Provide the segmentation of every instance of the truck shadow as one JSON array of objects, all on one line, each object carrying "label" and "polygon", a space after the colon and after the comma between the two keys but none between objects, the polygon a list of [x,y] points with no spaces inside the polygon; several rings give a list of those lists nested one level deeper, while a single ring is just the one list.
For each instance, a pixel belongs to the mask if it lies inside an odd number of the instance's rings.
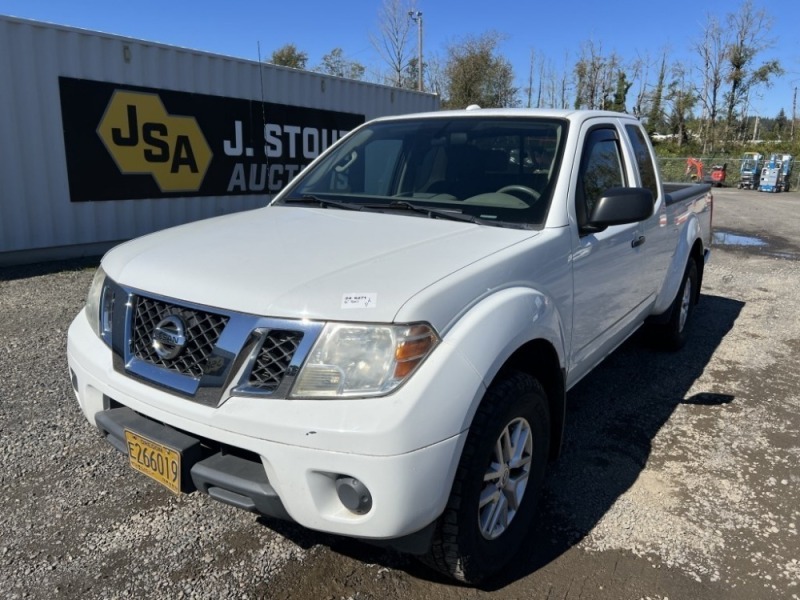
[{"label": "truck shadow", "polygon": [[[669,353],[656,350],[644,332],[635,335],[611,355],[568,394],[568,415],[562,455],[550,468],[540,502],[538,516],[527,540],[510,565],[499,575],[480,587],[485,591],[496,591],[530,575],[554,560],[584,539],[622,494],[632,486],[646,465],[654,438],[679,404],[699,405],[708,409],[735,401],[734,395],[723,393],[699,393],[686,397],[692,386],[710,362],[715,351],[738,318],[745,303],[723,297],[703,295],[694,313],[687,345],[679,352]],[[449,585],[454,583],[429,570],[420,563],[393,552],[353,540],[311,532],[290,524],[261,518],[262,523],[306,548],[319,544],[330,547],[334,552],[365,562],[405,571],[416,578]]]}]

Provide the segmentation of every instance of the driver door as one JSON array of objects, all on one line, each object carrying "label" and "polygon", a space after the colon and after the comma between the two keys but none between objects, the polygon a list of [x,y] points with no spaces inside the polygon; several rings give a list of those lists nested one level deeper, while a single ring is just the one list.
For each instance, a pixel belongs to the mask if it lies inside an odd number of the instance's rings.
[{"label": "driver door", "polygon": [[579,170],[572,186],[572,199],[575,208],[574,239],[572,256],[574,301],[570,379],[578,380],[622,340],[635,325],[648,297],[643,281],[644,260],[642,250],[644,240],[641,223],[610,226],[601,230],[593,230],[587,225],[594,205],[605,190],[615,187],[629,187],[625,159],[619,133],[612,124],[589,128],[584,138]]}]

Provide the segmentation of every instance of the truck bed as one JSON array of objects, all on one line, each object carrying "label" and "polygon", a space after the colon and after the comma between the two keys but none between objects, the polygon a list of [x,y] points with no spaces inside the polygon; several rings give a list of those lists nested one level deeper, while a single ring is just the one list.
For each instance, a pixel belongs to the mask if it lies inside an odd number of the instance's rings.
[{"label": "truck bed", "polygon": [[683,201],[692,196],[708,193],[711,189],[711,184],[707,183],[666,182],[662,184],[665,194],[665,200],[667,204]]}]

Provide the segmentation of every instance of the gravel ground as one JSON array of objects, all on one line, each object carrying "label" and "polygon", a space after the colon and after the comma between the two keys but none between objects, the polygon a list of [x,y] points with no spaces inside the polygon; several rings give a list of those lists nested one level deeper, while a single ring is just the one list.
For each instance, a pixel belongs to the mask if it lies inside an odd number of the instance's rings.
[{"label": "gravel ground", "polygon": [[567,436],[562,457],[550,470],[539,519],[528,544],[508,571],[481,589],[464,588],[442,580],[413,561],[395,553],[261,519],[196,494],[177,497],[132,470],[83,418],[72,393],[66,368],[66,329],[82,306],[95,264],[89,261],[0,269],[0,497],[0,586],[3,598],[434,598],[607,598],[800,599],[800,470],[800,375],[796,369],[800,340],[798,284],[800,280],[800,195],[724,190],[718,191],[714,223],[720,242],[709,265],[688,348],[671,355],[653,350],[644,335],[635,336],[570,393]]}]

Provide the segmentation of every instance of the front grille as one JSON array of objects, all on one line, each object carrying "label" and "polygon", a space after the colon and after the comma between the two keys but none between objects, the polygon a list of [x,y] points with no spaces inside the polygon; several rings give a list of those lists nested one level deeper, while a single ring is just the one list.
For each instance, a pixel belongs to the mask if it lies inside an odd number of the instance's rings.
[{"label": "front grille", "polygon": [[285,375],[303,336],[302,331],[271,330],[267,335],[251,371],[248,382],[248,386],[259,391],[270,393],[275,391]]},{"label": "front grille", "polygon": [[[163,367],[181,374],[199,378],[203,375],[209,357],[213,351],[225,326],[228,321],[228,317],[212,313],[187,308],[177,305],[145,297],[140,296],[136,298],[132,331],[133,352],[136,357],[144,361]],[[171,315],[177,315],[184,323],[186,340],[184,348],[175,358],[163,359],[154,349],[152,336],[156,327],[162,320]]]}]

